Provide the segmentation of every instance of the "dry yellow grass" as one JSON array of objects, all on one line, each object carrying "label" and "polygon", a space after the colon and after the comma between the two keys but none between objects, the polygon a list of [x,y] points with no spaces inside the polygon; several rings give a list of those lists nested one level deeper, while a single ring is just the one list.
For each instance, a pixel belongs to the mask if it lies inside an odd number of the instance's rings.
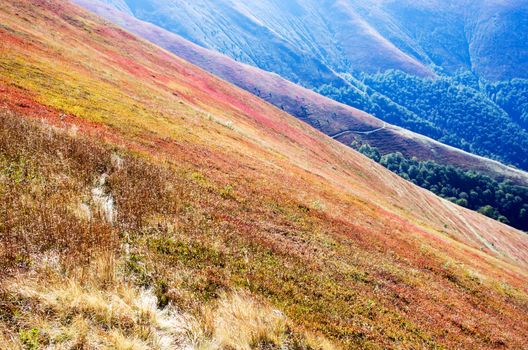
[{"label": "dry yellow grass", "polygon": [[204,350],[217,349],[224,349],[245,350],[270,348],[275,349],[310,349],[331,350],[337,348],[326,339],[304,332],[294,331],[290,320],[279,310],[262,301],[257,301],[250,293],[243,291],[236,291],[231,293],[225,293],[219,298],[218,302],[214,307],[206,306],[202,313],[202,318],[199,320],[193,319],[189,326],[193,347]]},{"label": "dry yellow grass", "polygon": [[8,350],[22,350],[23,346],[19,339],[18,339],[12,335],[7,335],[7,332],[4,330],[0,330],[0,344],[2,344],[2,347]]},{"label": "dry yellow grass", "polygon": [[158,306],[158,300],[151,290],[145,290],[126,282],[124,276],[116,269],[118,265],[112,256],[102,255],[93,261],[87,269],[70,271],[66,277],[60,272],[64,270],[60,262],[49,258],[42,261],[54,261],[54,265],[45,263],[28,274],[6,283],[8,294],[30,307],[21,309],[21,322],[27,325],[27,331],[20,332],[19,336],[0,334],[0,341],[4,349],[109,349],[124,350],[173,349],[223,349],[246,350],[266,348],[297,349],[314,349],[329,350],[334,348],[328,341],[303,332],[295,332],[291,323],[283,313],[264,302],[258,301],[249,292],[241,291],[223,294],[216,303],[204,305],[200,315],[191,315],[178,310],[170,304],[162,310]]},{"label": "dry yellow grass", "polygon": [[151,291],[140,289],[127,283],[120,277],[116,277],[115,260],[106,256],[102,256],[94,261],[90,269],[85,269],[80,273],[74,270],[66,277],[61,275],[62,266],[58,265],[53,270],[49,265],[44,269],[35,269],[31,275],[26,275],[7,283],[8,293],[36,309],[36,313],[24,313],[20,315],[31,329],[38,329],[40,333],[45,334],[46,341],[41,343],[35,336],[35,345],[27,347],[37,349],[45,344],[54,349],[86,348],[131,349],[158,349],[177,348],[181,343],[184,330],[181,317],[177,311],[171,308],[163,310],[158,309],[156,300]]},{"label": "dry yellow grass", "polygon": [[267,306],[258,304],[247,295],[239,292],[229,296],[225,295],[219,302],[218,308],[211,313],[207,318],[211,322],[209,326],[214,329],[213,334],[214,338],[222,348],[232,348],[238,350],[248,350],[261,343],[270,343],[280,346],[284,345],[286,339],[284,338],[288,330],[288,326],[284,316],[279,310],[274,310]]}]

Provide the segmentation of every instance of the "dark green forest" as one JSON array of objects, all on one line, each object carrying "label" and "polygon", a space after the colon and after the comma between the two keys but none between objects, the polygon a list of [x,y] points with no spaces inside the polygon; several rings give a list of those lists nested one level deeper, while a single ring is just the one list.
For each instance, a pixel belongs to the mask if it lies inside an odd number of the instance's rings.
[{"label": "dark green forest", "polygon": [[352,86],[339,88],[328,85],[324,85],[315,90],[320,93],[336,100],[366,111],[388,122],[414,131],[455,147],[511,165],[528,170],[528,80],[520,79],[494,83],[484,81],[467,72],[457,74],[453,76],[440,76],[434,79],[419,78],[399,71],[388,71],[384,73],[369,75],[362,73],[344,75]]},{"label": "dark green forest", "polygon": [[475,211],[524,231],[528,231],[528,187],[519,186],[514,184],[509,180],[500,182],[480,173],[465,170],[451,166],[446,166],[430,161],[420,161],[415,158],[405,158],[400,152],[381,155],[378,149],[366,144],[353,143],[351,146],[363,154],[395,173],[413,183],[457,204]]}]

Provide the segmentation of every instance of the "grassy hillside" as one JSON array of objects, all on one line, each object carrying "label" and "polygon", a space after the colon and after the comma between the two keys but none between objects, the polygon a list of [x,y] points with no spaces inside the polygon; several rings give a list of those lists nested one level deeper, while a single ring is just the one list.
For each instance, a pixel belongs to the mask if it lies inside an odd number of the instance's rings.
[{"label": "grassy hillside", "polygon": [[[314,90],[335,100],[362,110],[388,122],[457,148],[527,170],[527,131],[525,125],[516,122],[516,114],[495,104],[480,86],[499,81],[508,86],[512,79],[526,79],[527,32],[528,4],[525,0],[484,2],[472,0],[456,1],[326,1],[298,0],[285,3],[273,1],[248,2],[199,0],[195,2],[146,0],[128,2],[128,10],[139,19],[156,24],[200,45],[226,54],[234,59],[280,75],[293,82]],[[477,82],[448,81],[462,71]],[[402,101],[400,94],[409,88],[409,79],[416,92]],[[381,73],[387,86],[380,86],[377,76],[364,78],[365,74]],[[144,35],[158,43],[163,40],[154,35]],[[390,70],[401,71],[399,75],[382,75]],[[324,123],[313,125],[326,132]],[[331,115],[324,118],[332,121],[339,118]],[[80,0],[83,4],[97,2],[93,0]],[[261,88],[263,97],[271,92]],[[238,80],[227,75],[228,81]],[[412,156],[422,156],[417,150]],[[499,123],[503,126],[498,128],[493,123]],[[522,108],[514,103],[512,108]],[[441,76],[441,82],[434,81]]]},{"label": "grassy hillside", "polygon": [[[525,124],[526,84],[523,79],[515,79],[512,83],[482,84],[471,74],[459,74],[452,78],[444,77],[432,80],[422,79],[394,71],[382,74],[362,76],[362,81],[351,79],[351,86],[339,89],[327,84],[318,89],[322,94],[369,111],[389,121],[442,140],[467,151],[500,159],[510,159],[519,165],[526,166],[525,152],[527,136],[520,126]],[[115,9],[111,6],[94,0],[76,0],[79,4],[123,27],[171,51],[177,55],[260,97],[348,145],[368,142],[386,154],[400,152],[409,159],[414,157],[422,161],[431,161],[449,168],[456,167],[461,172],[476,172],[483,178],[489,176],[498,183],[509,181],[519,185],[528,185],[527,174],[482,157],[477,157],[396,127],[357,110],[335,102],[285,80],[279,76],[235,61],[223,55],[193,44],[177,35]],[[490,204],[501,210],[490,217],[508,217],[508,224],[526,231],[526,226],[523,211],[528,204],[524,195],[518,196],[517,190],[497,191],[498,185],[488,186],[495,189],[492,194],[484,193],[487,187],[480,184],[471,188],[473,195],[470,205],[463,205],[476,211]],[[469,192],[460,190],[460,181],[452,177],[441,181],[441,188],[429,181],[417,181],[419,185],[445,198],[465,200]],[[435,172],[434,178],[445,178],[440,167],[427,169]],[[406,174],[406,169],[397,171],[399,175]]]},{"label": "grassy hillside", "polygon": [[303,349],[415,347],[426,348],[523,348],[526,344],[528,237],[522,233],[431,195],[265,102],[128,33],[62,1],[21,1],[0,3],[0,193],[3,199],[0,214],[0,244],[1,281],[0,342],[10,348],[99,348],[138,349],[177,347],[218,348],[280,348]]},{"label": "grassy hillside", "polygon": [[[376,130],[384,125],[383,121],[354,108],[338,103],[292,83],[277,75],[237,62],[226,56],[201,47],[190,42],[177,35],[152,24],[137,19],[99,1],[91,0],[76,0],[79,4],[136,34],[162,47],[216,75],[256,95],[317,128],[329,135],[336,135],[346,131],[338,139],[349,145],[352,139],[359,139],[369,143],[386,153],[400,152],[409,157],[416,157],[422,160],[432,160],[441,164],[458,166],[464,169],[483,172],[494,178],[506,178],[520,184],[528,185],[528,177],[526,173],[487,159],[474,156],[389,124],[379,132],[363,134],[355,132],[346,133],[347,130],[360,131]],[[355,104],[364,109],[373,107],[368,98],[364,99],[365,104],[360,103],[357,87],[338,90],[328,87],[320,89],[322,93],[351,104]],[[383,110],[371,108],[385,119],[394,122],[402,121],[391,117],[391,105]],[[427,120],[421,120],[415,115],[411,116],[416,118],[409,122],[409,126],[424,125],[431,125]],[[394,113],[401,119],[405,111],[401,108]],[[513,96],[510,100],[522,100]]]}]

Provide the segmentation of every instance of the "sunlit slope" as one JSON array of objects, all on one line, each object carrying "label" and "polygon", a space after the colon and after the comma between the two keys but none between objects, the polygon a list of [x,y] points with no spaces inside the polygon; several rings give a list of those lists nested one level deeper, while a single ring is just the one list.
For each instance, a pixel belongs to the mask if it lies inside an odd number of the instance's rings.
[{"label": "sunlit slope", "polygon": [[328,135],[341,135],[337,139],[343,143],[348,144],[358,138],[380,149],[383,153],[400,152],[409,158],[416,157],[422,160],[432,160],[440,164],[453,165],[469,170],[480,171],[494,178],[507,178],[517,183],[528,184],[528,177],[526,173],[485,158],[476,156],[445,145],[428,138],[390,124],[385,124],[380,120],[366,113],[324,97],[290,82],[279,76],[236,61],[226,56],[199,46],[177,35],[152,24],[143,21],[98,0],[76,0],[75,2],[101,16],[141,37],[146,39],[174,53],[178,56],[250,92],[319,129]]},{"label": "sunlit slope", "polygon": [[[71,129],[147,157],[155,162],[166,161],[196,174],[196,182],[213,182],[227,204],[221,204],[213,219],[236,227],[236,232],[258,246],[306,265],[306,273],[321,279],[305,281],[306,287],[273,282],[284,277],[281,271],[270,270],[252,277],[256,291],[282,307],[294,321],[321,332],[344,346],[365,341],[349,335],[362,332],[370,343],[464,344],[492,348],[503,342],[515,349],[526,343],[528,235],[442,200],[394,175],[360,155],[267,103],[154,46],[71,5],[52,1],[18,1],[0,3],[0,107],[22,116],[45,119],[59,128]],[[354,304],[343,291],[357,291],[356,300],[372,301],[382,312],[369,321],[369,310],[345,307]],[[288,216],[284,206],[296,208],[295,215]],[[355,323],[355,319],[364,319],[366,326]],[[335,301],[340,308],[329,309]],[[288,269],[281,259],[281,269]]]}]

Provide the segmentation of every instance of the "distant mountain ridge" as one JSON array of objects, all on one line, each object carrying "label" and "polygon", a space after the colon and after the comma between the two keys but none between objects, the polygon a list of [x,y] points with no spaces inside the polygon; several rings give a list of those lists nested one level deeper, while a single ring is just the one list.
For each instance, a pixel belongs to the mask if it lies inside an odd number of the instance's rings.
[{"label": "distant mountain ridge", "polygon": [[108,5],[112,6],[117,9],[131,15],[133,15],[132,10],[131,12],[130,8],[127,3],[126,0],[105,0],[105,1]]},{"label": "distant mountain ridge", "polygon": [[137,18],[157,24],[198,44],[227,54],[236,59],[282,75],[295,82],[297,73],[286,70],[285,66],[280,70],[270,62],[279,59],[285,62],[306,65],[306,74],[300,77],[305,81],[317,81],[322,73],[327,74],[327,69],[337,73],[359,70],[371,73],[388,69],[397,69],[422,76],[434,74],[430,66],[437,66],[452,73],[459,69],[469,70],[489,80],[500,80],[528,77],[527,49],[524,44],[528,37],[528,24],[525,19],[528,12],[528,4],[525,0],[491,1],[470,0],[458,1],[430,0],[426,1],[300,0],[283,1],[195,0],[191,2],[183,0],[110,0],[106,2],[133,13]]}]

